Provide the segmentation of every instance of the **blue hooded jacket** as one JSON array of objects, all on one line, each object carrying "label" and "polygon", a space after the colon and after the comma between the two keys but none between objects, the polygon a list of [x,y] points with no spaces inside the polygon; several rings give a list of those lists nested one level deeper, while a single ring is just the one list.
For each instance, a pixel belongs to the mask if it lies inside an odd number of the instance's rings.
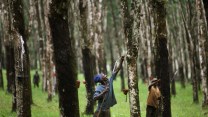
[{"label": "blue hooded jacket", "polygon": [[[102,98],[98,100],[98,104],[97,111],[101,108],[102,111],[106,111],[104,110],[108,109],[116,104],[117,104],[117,103],[114,92],[113,85],[113,80],[115,79],[116,75],[116,73],[113,73],[109,80],[108,79],[108,83],[107,86],[103,85],[101,84],[97,86],[93,97],[97,96],[98,95],[105,90],[105,89],[108,85],[109,89],[109,90],[103,97],[103,98]],[[103,99],[104,97],[104,100]]]}]

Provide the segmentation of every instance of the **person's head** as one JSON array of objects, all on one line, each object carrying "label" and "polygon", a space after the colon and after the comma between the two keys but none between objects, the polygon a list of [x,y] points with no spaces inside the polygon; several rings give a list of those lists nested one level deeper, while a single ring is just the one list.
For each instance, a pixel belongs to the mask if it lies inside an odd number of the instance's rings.
[{"label": "person's head", "polygon": [[36,74],[38,74],[38,71],[36,71]]},{"label": "person's head", "polygon": [[150,82],[148,88],[150,88],[152,86],[157,86],[159,81],[160,81],[160,79],[158,80],[157,78],[154,78],[150,79]]},{"label": "person's head", "polygon": [[101,74],[97,74],[94,78],[94,82],[96,83],[100,82],[98,83],[104,84],[108,79],[106,75],[102,73]]}]

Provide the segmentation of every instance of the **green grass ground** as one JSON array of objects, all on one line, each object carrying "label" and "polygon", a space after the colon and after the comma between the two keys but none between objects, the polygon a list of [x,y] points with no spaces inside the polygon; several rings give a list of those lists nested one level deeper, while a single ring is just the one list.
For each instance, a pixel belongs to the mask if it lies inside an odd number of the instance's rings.
[{"label": "green grass ground", "polygon": [[[198,104],[193,104],[192,101],[192,86],[188,83],[186,89],[181,89],[180,84],[176,84],[177,89],[177,93],[176,97],[172,97],[171,100],[172,117],[205,117],[207,116],[203,114],[207,112],[208,112],[208,110],[206,109],[202,110],[201,106],[202,94],[203,93],[199,93],[199,97],[200,103]],[[59,117],[58,101],[58,97],[57,95],[53,97],[53,101],[49,103],[47,101],[47,93],[43,93],[40,88],[33,88],[33,86],[32,85],[33,100],[35,104],[33,105],[32,106],[32,117]],[[116,95],[116,97],[118,104],[111,108],[111,113],[112,117],[129,117],[130,110],[129,105],[129,101],[128,99],[126,103],[126,98],[124,94],[120,91],[120,83],[119,76],[116,81],[114,83],[114,88]],[[12,96],[11,94],[7,94],[5,90],[0,90],[0,117],[16,117],[16,113],[11,113]],[[140,82],[139,85],[140,107],[142,117],[145,117],[146,113],[146,107],[147,89],[147,85]],[[81,114],[84,112],[86,103],[86,96],[84,83],[81,83],[79,90],[79,101],[80,113],[81,117],[88,116]],[[79,79],[81,82],[83,81],[83,75],[79,75]],[[6,88],[6,83],[5,76],[4,74],[4,88]],[[35,73],[33,72],[30,74],[32,75]],[[4,73],[5,74],[5,70]]]}]

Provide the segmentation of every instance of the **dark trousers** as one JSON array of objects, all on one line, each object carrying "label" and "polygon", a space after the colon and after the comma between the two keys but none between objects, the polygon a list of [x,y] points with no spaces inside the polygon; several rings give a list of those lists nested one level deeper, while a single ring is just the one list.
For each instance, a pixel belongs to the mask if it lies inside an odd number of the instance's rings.
[{"label": "dark trousers", "polygon": [[110,109],[108,109],[104,111],[101,110],[99,114],[99,111],[96,111],[93,116],[94,117],[110,117]]},{"label": "dark trousers", "polygon": [[147,105],[146,112],[146,117],[157,117],[157,112],[155,107]]},{"label": "dark trousers", "polygon": [[39,83],[34,83],[34,88],[37,87],[39,87]]}]

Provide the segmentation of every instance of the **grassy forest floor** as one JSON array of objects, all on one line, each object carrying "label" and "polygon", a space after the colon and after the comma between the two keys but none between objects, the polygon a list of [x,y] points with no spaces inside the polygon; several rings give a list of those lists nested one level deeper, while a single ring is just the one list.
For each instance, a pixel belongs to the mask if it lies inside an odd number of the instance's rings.
[{"label": "grassy forest floor", "polygon": [[[202,109],[201,106],[202,94],[200,91],[199,96],[199,100],[200,100],[199,104],[193,104],[192,97],[192,86],[189,84],[187,84],[185,89],[181,88],[179,83],[176,84],[176,89],[177,93],[176,97],[172,97],[171,100],[172,117],[208,117],[208,109]],[[32,93],[34,105],[32,105],[32,117],[59,117],[58,100],[58,95],[54,96],[52,102],[48,103],[47,100],[47,93],[43,93],[41,87],[37,88],[34,88],[32,84]],[[129,117],[130,110],[129,105],[129,101],[128,99],[126,103],[126,97],[120,90],[120,81],[118,76],[117,79],[114,83],[114,88],[117,101],[118,104],[111,108],[111,117]],[[16,113],[11,113],[12,99],[12,95],[5,92],[7,91],[3,90],[0,90],[0,117],[16,117]],[[139,87],[140,105],[141,113],[142,117],[146,117],[146,109],[147,89],[147,85],[140,82],[139,83]],[[83,117],[88,117],[82,113],[85,111],[86,99],[85,87],[83,83],[81,83],[79,90],[79,98],[80,116]],[[83,79],[83,75],[79,75],[78,79],[82,82],[84,78]],[[4,87],[6,90],[5,70],[4,72]],[[30,73],[33,77],[34,72]]]}]

